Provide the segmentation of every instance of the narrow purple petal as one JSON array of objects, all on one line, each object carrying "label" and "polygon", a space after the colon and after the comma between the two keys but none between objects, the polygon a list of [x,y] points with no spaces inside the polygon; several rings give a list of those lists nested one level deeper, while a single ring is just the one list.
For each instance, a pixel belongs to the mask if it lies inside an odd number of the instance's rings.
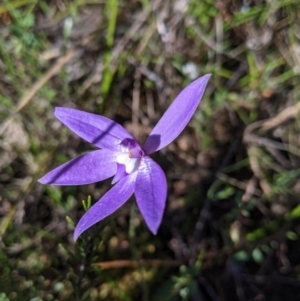
[{"label": "narrow purple petal", "polygon": [[119,208],[130,198],[134,191],[134,186],[136,177],[136,173],[134,173],[129,175],[122,179],[114,186],[97,202],[86,212],[80,220],[76,227],[74,234],[74,240],[76,241],[79,236],[86,230],[95,224],[100,221],[114,212]]},{"label": "narrow purple petal", "polygon": [[120,125],[112,120],[102,116],[70,108],[57,107],[55,110],[54,115],[63,123],[70,129],[79,136],[89,142],[101,148],[111,150],[116,150],[121,141],[127,138],[133,139],[133,137]]},{"label": "narrow purple petal", "polygon": [[118,164],[117,162],[117,171],[113,179],[111,184],[115,184],[116,183],[121,179],[125,177],[127,175],[125,165],[121,164]]},{"label": "narrow purple petal", "polygon": [[148,227],[153,234],[156,234],[162,219],[166,201],[167,189],[167,183],[165,175],[163,171],[160,166],[149,157],[144,157],[141,161],[135,185],[135,194],[138,206],[140,211],[143,216]]},{"label": "narrow purple petal", "polygon": [[113,176],[117,172],[116,153],[106,150],[98,150],[88,153],[84,154],[78,157],[73,159],[51,171],[44,176],[40,179],[38,181],[43,184],[64,185],[81,185],[93,183],[106,179]]},{"label": "narrow purple petal", "polygon": [[205,90],[208,81],[211,75],[207,74],[198,79],[191,83],[184,89],[181,92],[173,102],[154,128],[145,143],[143,148],[148,155],[154,152],[159,150],[167,145],[175,139],[181,132],[190,120],[192,116],[196,110],[200,102]]}]

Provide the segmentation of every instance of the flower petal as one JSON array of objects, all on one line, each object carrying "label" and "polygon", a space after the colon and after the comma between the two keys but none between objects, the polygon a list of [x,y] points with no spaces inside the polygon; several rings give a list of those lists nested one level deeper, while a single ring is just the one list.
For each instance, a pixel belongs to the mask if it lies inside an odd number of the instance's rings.
[{"label": "flower petal", "polygon": [[154,128],[145,143],[143,148],[148,155],[164,147],[174,140],[181,132],[190,120],[192,116],[196,110],[203,95],[208,81],[211,75],[207,74],[198,79],[194,81],[185,88],[181,92],[173,102]]},{"label": "flower petal", "polygon": [[112,150],[117,150],[119,145],[121,141],[127,138],[133,139],[133,137],[120,125],[112,120],[102,116],[70,108],[56,107],[54,114],[58,119],[79,136],[89,142],[99,147],[100,148]]},{"label": "flower petal", "polygon": [[138,206],[140,211],[143,216],[148,227],[153,234],[156,234],[159,226],[161,222],[165,206],[166,201],[167,189],[167,183],[165,175],[163,171],[160,166],[149,157],[144,157],[141,161],[135,185],[135,193]]},{"label": "flower petal", "polygon": [[86,212],[80,220],[76,227],[74,234],[74,240],[76,241],[79,236],[86,230],[95,224],[100,221],[114,212],[119,208],[130,198],[134,191],[134,186],[136,177],[136,173],[134,173],[129,175],[122,179],[114,186],[97,202]]},{"label": "flower petal", "polygon": [[64,185],[81,185],[93,183],[106,179],[113,176],[117,172],[116,153],[106,150],[99,150],[84,154],[78,157],[73,159],[51,171],[40,179],[38,181],[43,184]]},{"label": "flower petal", "polygon": [[121,164],[117,164],[117,171],[113,179],[111,184],[113,185],[113,184],[117,183],[120,179],[124,178],[127,174],[125,169],[125,165]]}]

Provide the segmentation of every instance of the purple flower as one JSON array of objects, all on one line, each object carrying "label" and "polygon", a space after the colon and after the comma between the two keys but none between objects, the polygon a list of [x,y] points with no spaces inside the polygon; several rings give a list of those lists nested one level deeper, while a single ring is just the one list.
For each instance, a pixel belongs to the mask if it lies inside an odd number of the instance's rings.
[{"label": "purple flower", "polygon": [[210,74],[196,80],[187,86],[177,97],[159,121],[150,134],[143,147],[120,125],[105,117],[69,108],[56,107],[54,114],[57,118],[80,137],[102,149],[84,154],[54,169],[39,180],[42,184],[65,185],[80,185],[94,183],[113,176],[112,184],[116,184],[108,192],[85,213],[76,227],[74,235],[75,240],[86,230],[118,209],[135,193],[136,201],[148,227],[152,233],[156,234],[162,219],[165,206],[167,191],[167,183],[165,175],[160,166],[151,159],[149,155],[163,148],[175,139],[181,132],[187,124],[196,110],[205,90]]}]

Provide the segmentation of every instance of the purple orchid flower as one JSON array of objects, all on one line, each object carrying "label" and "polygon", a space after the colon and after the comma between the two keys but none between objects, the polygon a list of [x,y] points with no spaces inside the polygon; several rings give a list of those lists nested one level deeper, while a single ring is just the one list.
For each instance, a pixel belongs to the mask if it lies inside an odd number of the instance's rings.
[{"label": "purple orchid flower", "polygon": [[105,117],[69,108],[56,107],[54,114],[57,118],[80,137],[102,149],[84,154],[54,169],[39,180],[42,184],[65,185],[83,185],[98,182],[113,176],[112,184],[116,184],[83,215],[76,227],[74,234],[75,240],[86,230],[114,212],[119,208],[135,193],[136,200],[140,211],[143,216],[148,227],[153,234],[157,233],[164,211],[167,193],[167,183],[165,175],[161,167],[148,156],[161,149],[170,143],[180,134],[191,118],[197,108],[211,74],[207,74],[188,85],[177,97],[159,121],[150,134],[143,147],[120,125]]}]

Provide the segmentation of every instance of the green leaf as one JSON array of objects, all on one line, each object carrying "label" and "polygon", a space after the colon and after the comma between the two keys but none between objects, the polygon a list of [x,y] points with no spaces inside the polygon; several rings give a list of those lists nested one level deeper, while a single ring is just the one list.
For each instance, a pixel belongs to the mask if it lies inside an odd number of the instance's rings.
[{"label": "green leaf", "polygon": [[257,264],[261,264],[263,261],[264,260],[264,256],[262,252],[259,248],[255,248],[252,253],[252,256],[254,260]]},{"label": "green leaf", "polygon": [[295,241],[299,239],[298,235],[293,231],[287,231],[286,233],[286,237],[291,240]]}]

